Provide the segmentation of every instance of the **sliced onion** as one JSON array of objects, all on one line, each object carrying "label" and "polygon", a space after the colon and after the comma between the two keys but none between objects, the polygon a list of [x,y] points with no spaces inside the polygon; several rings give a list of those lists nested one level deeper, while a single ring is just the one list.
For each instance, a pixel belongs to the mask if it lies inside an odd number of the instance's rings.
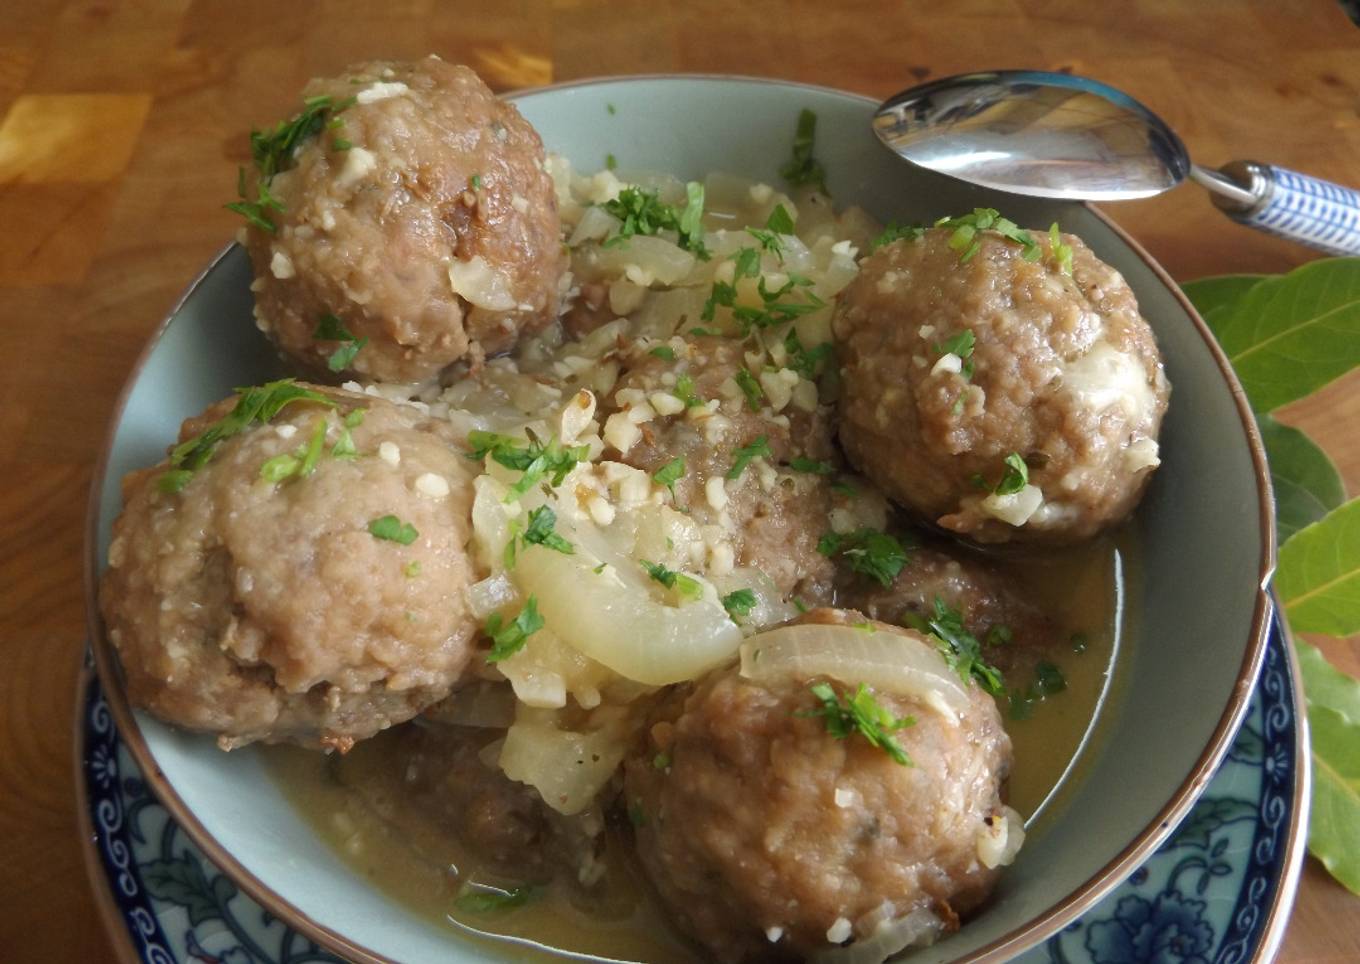
[{"label": "sliced onion", "polygon": [[619,219],[610,214],[602,207],[592,206],[585,209],[576,227],[567,242],[570,247],[574,247],[586,241],[601,240],[621,226]]},{"label": "sliced onion", "polygon": [[535,787],[548,805],[558,812],[569,815],[585,809],[601,792],[622,760],[625,747],[625,734],[606,729],[585,733],[557,728],[553,714],[522,708],[515,722],[508,731],[499,758],[499,766],[508,777]]},{"label": "sliced onion", "polygon": [[817,964],[881,964],[906,948],[928,946],[934,943],[943,929],[943,922],[926,908],[918,908],[905,916],[881,922],[872,935],[848,946],[832,948],[813,954],[810,959]]},{"label": "sliced onion", "polygon": [[936,648],[911,631],[868,631],[850,626],[809,623],[782,627],[754,636],[741,645],[741,675],[756,681],[789,678],[807,679],[826,675],[849,685],[864,683],[879,691],[916,699],[955,724],[970,702],[969,694],[959,676],[949,668]]},{"label": "sliced onion", "polygon": [[977,843],[978,860],[986,867],[990,869],[1011,864],[1021,848],[1025,839],[1024,822],[1019,813],[1010,807],[1003,805],[1001,812],[990,816],[979,833]]},{"label": "sliced onion", "polygon": [[683,278],[691,271],[696,261],[695,256],[661,237],[634,235],[620,245],[599,248],[594,257],[594,264],[607,273],[625,274],[629,267],[635,266],[640,273],[638,277],[630,277],[635,283],[648,284],[654,282],[670,285]]},{"label": "sliced onion", "polygon": [[509,605],[518,598],[518,591],[503,570],[489,577],[468,587],[465,591],[470,613],[477,621],[484,622],[490,614]]}]

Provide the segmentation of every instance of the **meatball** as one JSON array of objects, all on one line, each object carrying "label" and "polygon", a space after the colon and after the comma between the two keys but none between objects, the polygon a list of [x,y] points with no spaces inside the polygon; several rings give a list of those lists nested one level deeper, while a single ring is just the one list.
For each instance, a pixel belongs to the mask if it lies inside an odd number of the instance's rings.
[{"label": "meatball", "polygon": [[585,886],[597,882],[603,873],[604,818],[597,807],[566,817],[548,807],[534,788],[510,779],[493,763],[483,762],[487,745],[505,734],[502,730],[422,722],[393,732],[386,751],[393,767],[400,767],[404,808],[413,809],[458,840],[479,861],[498,874],[523,881],[545,882],[562,869]]},{"label": "meatball", "polygon": [[923,545],[910,548],[907,563],[888,587],[864,578],[843,578],[837,594],[837,603],[885,623],[907,626],[935,616],[937,602],[959,614],[964,629],[985,645],[986,661],[998,667],[1008,679],[1028,674],[1039,657],[1056,652],[1064,639],[1056,622],[1023,594],[1022,590],[1003,570],[972,553],[933,545]]},{"label": "meatball", "polygon": [[[430,379],[453,362],[508,350],[522,332],[538,330],[557,316],[564,265],[555,195],[538,135],[512,105],[498,100],[472,70],[431,57],[412,63],[369,62],[352,66],[339,77],[312,81],[303,92],[306,99],[330,97],[320,130],[278,162],[286,168],[266,183],[281,209],[265,211],[276,230],[251,225],[246,240],[254,268],[257,322],[284,352],[312,370],[325,371],[334,352],[366,340],[343,368],[369,381],[414,382]],[[318,327],[330,315],[330,332]]]},{"label": "meatball", "polygon": [[303,386],[281,382],[245,392],[235,405],[228,401],[185,423],[175,455],[207,452],[207,462],[191,472],[196,455],[129,475],[124,481],[124,507],[115,524],[99,600],[109,638],[120,655],[131,702],[172,724],[216,734],[224,750],[259,740],[347,750],[354,742],[410,717],[447,694],[470,658],[474,625],[462,593],[474,577],[464,548],[469,536],[472,489],[466,458],[444,442],[416,411],[364,396],[310,389],[268,419],[274,404]]},{"label": "meatball", "polygon": [[[744,341],[715,336],[702,336],[689,340],[673,338],[658,350],[639,343],[625,359],[625,372],[602,407],[607,455],[652,474],[683,458],[683,472],[673,482],[675,504],[689,512],[718,550],[715,559],[729,552],[726,563],[753,567],[767,574],[783,594],[796,594],[810,602],[828,601],[835,572],[831,562],[816,549],[835,504],[851,501],[834,493],[828,475],[840,461],[833,445],[829,406],[818,405],[815,391],[800,393],[796,385],[815,386],[786,369],[774,375],[773,393],[762,388],[753,408],[735,379],[752,378]],[[720,575],[725,563],[716,560],[709,568]],[[746,458],[738,478],[729,477]],[[805,470],[814,462],[822,471]]]},{"label": "meatball", "polygon": [[893,242],[864,260],[860,273],[841,295],[833,321],[844,377],[839,437],[851,462],[903,505],[939,526],[982,542],[1033,541],[1071,544],[1119,521],[1133,510],[1157,463],[1157,435],[1169,392],[1155,340],[1125,280],[1074,236],[1061,237],[1071,254],[1069,274],[1048,239],[1025,246],[988,231],[978,233],[976,252],[962,258],[949,228],[936,228],[918,239]]},{"label": "meatball", "polygon": [[[654,712],[646,741],[625,760],[625,791],[645,872],[677,922],[722,962],[804,958],[833,944],[882,936],[881,928],[921,911],[935,918],[935,930],[952,927],[990,893],[1000,861],[986,844],[1012,823],[1002,804],[1001,787],[1011,765],[1011,746],[991,697],[970,684],[968,705],[956,723],[917,699],[873,693],[885,713],[916,720],[894,734],[910,761],[903,766],[856,731],[841,739],[831,732],[810,678],[758,683],[728,668],[676,691]],[[817,609],[801,621],[863,622],[860,615]],[[856,688],[833,681],[839,700],[847,699]],[[877,623],[876,632],[906,633]]]}]

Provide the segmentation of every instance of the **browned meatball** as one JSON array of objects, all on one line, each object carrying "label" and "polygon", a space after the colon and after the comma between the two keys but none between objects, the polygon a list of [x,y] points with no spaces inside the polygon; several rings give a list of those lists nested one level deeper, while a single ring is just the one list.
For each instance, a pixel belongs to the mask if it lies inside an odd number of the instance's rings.
[{"label": "browned meatball", "polygon": [[[911,763],[904,766],[856,732],[841,740],[830,733],[810,678],[758,683],[728,668],[678,690],[654,713],[646,741],[625,762],[625,788],[643,867],[677,922],[722,962],[802,958],[850,939],[866,940],[886,923],[926,910],[948,929],[988,895],[998,872],[982,862],[980,844],[1004,818],[1000,790],[1011,763],[1011,747],[991,698],[971,684],[967,709],[956,724],[922,702],[874,692],[877,704],[894,717],[914,717],[915,723],[894,734]],[[806,621],[862,622],[860,615],[819,609]],[[831,681],[842,701],[857,688]],[[877,632],[905,632],[879,623]]]},{"label": "browned meatball", "polygon": [[[292,401],[268,423],[255,422],[221,442],[209,460],[175,491],[167,463],[126,477],[123,510],[115,523],[99,601],[110,639],[120,655],[132,703],[175,725],[216,734],[224,750],[258,740],[347,749],[353,742],[406,719],[446,695],[468,661],[474,627],[462,591],[474,578],[464,547],[470,531],[471,482],[465,457],[447,445],[414,411],[362,396],[330,391],[331,408],[315,401]],[[184,425],[181,440],[200,439],[235,406],[228,401]]]},{"label": "browned meatball", "polygon": [[1026,596],[1021,588],[1001,569],[969,552],[928,545],[909,548],[907,563],[888,587],[856,575],[843,580],[837,595],[838,604],[863,613],[872,619],[903,626],[935,616],[936,600],[960,616],[964,628],[984,645],[986,661],[998,667],[1008,679],[1024,676],[1039,657],[1058,651],[1063,638],[1056,623]]},{"label": "browned meatball", "polygon": [[312,81],[303,92],[304,98],[327,97],[340,108],[325,115],[337,126],[324,128],[283,159],[284,170],[267,185],[283,210],[267,212],[277,230],[249,229],[247,242],[255,272],[257,323],[284,351],[308,367],[321,372],[340,343],[315,337],[323,315],[335,315],[348,335],[368,340],[346,369],[370,381],[415,382],[433,377],[452,362],[507,350],[522,332],[538,330],[556,316],[564,266],[554,188],[544,168],[541,139],[512,105],[498,100],[472,70],[431,57],[412,63],[371,62],[354,65],[337,77]]},{"label": "browned meatball", "polygon": [[548,807],[534,788],[510,779],[497,767],[483,760],[485,747],[505,731],[423,722],[392,734],[391,754],[402,767],[403,787],[412,804],[454,835],[474,855],[496,872],[521,881],[548,881],[561,869],[583,884],[593,884],[603,871],[604,823],[601,812],[594,808],[566,817]]},{"label": "browned meatball", "polygon": [[[815,550],[836,500],[827,476],[791,467],[796,457],[834,467],[839,461],[831,439],[830,407],[817,404],[814,392],[810,404],[779,397],[779,411],[763,391],[754,411],[734,379],[743,371],[753,379],[745,354],[750,346],[742,340],[705,335],[691,340],[671,339],[657,356],[645,345],[634,348],[625,361],[625,373],[604,403],[606,454],[653,474],[680,457],[685,471],[674,483],[675,502],[703,527],[714,527],[732,544],[736,564],[754,567],[769,575],[781,592],[817,602],[828,600],[835,567]],[[749,460],[737,479],[728,479],[743,451],[762,442],[767,453]],[[608,419],[628,420],[630,410],[653,412],[633,430],[616,431]],[[677,398],[687,395],[689,406]]]},{"label": "browned meatball", "polygon": [[[1023,246],[986,231],[977,251],[965,261],[950,244],[951,230],[939,227],[918,240],[892,243],[864,260],[860,274],[841,295],[834,320],[844,374],[840,439],[850,460],[895,499],[935,524],[984,542],[1027,540],[1063,543],[1081,540],[1129,515],[1158,463],[1156,439],[1169,391],[1155,341],[1125,280],[1073,236],[1062,236],[1072,251],[1070,275],[1059,268],[1046,236],[1038,260],[1026,260]],[[1022,488],[1018,465],[1008,471],[1006,459],[1013,454],[1027,465],[1028,483]]]}]

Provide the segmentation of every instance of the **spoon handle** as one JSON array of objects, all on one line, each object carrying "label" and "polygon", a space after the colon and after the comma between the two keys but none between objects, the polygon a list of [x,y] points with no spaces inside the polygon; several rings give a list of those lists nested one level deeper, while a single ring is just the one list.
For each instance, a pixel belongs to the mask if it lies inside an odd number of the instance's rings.
[{"label": "spoon handle", "polygon": [[1221,172],[1249,192],[1254,200],[1245,204],[1217,191],[1211,195],[1215,204],[1239,222],[1334,255],[1360,255],[1360,193],[1352,189],[1280,167],[1254,162],[1237,161],[1225,166]]}]

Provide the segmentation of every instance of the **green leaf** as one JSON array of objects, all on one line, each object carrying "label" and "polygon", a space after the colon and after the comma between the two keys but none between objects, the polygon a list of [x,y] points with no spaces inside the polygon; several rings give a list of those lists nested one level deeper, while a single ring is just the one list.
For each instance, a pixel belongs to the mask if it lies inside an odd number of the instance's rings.
[{"label": "green leaf", "polygon": [[[1231,362],[1254,410],[1265,413],[1308,395],[1360,365],[1360,258],[1313,261],[1283,276],[1266,278],[1248,288],[1237,300],[1211,310],[1211,327]],[[1232,290],[1221,282],[1216,289],[1206,289],[1210,295],[1226,296]]]},{"label": "green leaf", "polygon": [[1360,499],[1355,499],[1327,514],[1323,519],[1300,530],[1281,547],[1274,584],[1291,626],[1297,632],[1315,632],[1335,636],[1346,636],[1360,631]]},{"label": "green leaf", "polygon": [[1310,706],[1321,706],[1339,713],[1352,723],[1360,725],[1360,682],[1334,667],[1325,657],[1319,648],[1303,641],[1298,641],[1295,646],[1302,674],[1307,700]]},{"label": "green leaf", "polygon": [[1268,416],[1258,416],[1258,423],[1267,454],[1276,501],[1277,529],[1281,543],[1290,538],[1297,530],[1317,521],[1344,502],[1345,496],[1342,481],[1333,463],[1321,449],[1299,430],[1280,424]]},{"label": "green leaf", "polygon": [[1308,713],[1313,753],[1313,796],[1308,841],[1310,851],[1320,859],[1329,872],[1352,892],[1360,894],[1360,723],[1350,721],[1340,713],[1326,706],[1310,705]]},{"label": "green leaf", "polygon": [[1186,283],[1181,286],[1183,291],[1206,322],[1213,330],[1214,324],[1210,316],[1218,316],[1222,309],[1232,306],[1265,276],[1243,274],[1216,276],[1200,279]]}]

